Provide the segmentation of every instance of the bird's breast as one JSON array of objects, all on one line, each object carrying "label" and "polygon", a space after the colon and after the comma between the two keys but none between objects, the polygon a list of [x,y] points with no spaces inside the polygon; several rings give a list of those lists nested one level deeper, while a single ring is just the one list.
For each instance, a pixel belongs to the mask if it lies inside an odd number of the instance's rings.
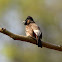
[{"label": "bird's breast", "polygon": [[26,36],[30,36],[33,37],[33,31],[31,27],[27,26],[26,27]]}]

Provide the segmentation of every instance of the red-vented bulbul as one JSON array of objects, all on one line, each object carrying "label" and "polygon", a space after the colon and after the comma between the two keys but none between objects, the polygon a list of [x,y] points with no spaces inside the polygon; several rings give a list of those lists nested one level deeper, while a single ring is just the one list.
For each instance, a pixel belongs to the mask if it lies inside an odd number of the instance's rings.
[{"label": "red-vented bulbul", "polygon": [[42,43],[40,39],[41,38],[42,40],[42,32],[40,30],[39,26],[36,24],[31,16],[28,16],[24,22],[24,25],[26,25],[26,29],[25,27],[26,31],[26,35],[29,36],[33,37],[37,39],[37,43],[38,47],[42,47]]}]

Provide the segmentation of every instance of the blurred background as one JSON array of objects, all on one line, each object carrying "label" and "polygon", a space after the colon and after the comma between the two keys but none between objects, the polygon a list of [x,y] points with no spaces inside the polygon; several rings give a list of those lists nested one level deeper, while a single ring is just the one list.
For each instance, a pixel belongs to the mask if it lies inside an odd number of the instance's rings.
[{"label": "blurred background", "polygon": [[[32,16],[37,24],[39,25],[43,34],[43,38],[42,39],[43,41],[53,43],[58,45],[62,45],[62,0],[0,0],[0,27],[6,28],[8,30],[15,34],[24,35],[25,37],[25,27],[23,23],[21,22],[25,20],[27,16]],[[24,42],[18,40],[14,40],[11,38],[1,33],[0,34],[0,62],[62,62],[62,52],[56,51],[57,50],[48,49],[43,47],[42,49],[37,47],[36,45],[30,43]]]}]

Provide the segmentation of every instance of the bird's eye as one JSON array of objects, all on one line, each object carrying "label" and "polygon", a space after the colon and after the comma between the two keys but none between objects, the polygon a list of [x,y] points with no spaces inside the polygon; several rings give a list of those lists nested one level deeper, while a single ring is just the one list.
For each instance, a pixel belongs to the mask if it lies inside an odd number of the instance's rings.
[{"label": "bird's eye", "polygon": [[29,19],[24,20],[27,21]]}]

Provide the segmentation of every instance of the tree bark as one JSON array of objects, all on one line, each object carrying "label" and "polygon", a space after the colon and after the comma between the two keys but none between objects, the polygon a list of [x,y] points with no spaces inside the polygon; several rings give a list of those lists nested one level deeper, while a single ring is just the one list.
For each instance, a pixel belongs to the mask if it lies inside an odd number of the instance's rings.
[{"label": "tree bark", "polygon": [[[10,37],[15,40],[20,40],[25,42],[29,42],[33,44],[36,44],[36,39],[31,37],[25,36],[14,34],[4,28],[0,28],[0,32],[4,34],[9,36]],[[61,45],[51,44],[52,43],[42,41],[42,46],[47,48],[52,49],[59,51],[62,51],[62,46]]]}]

